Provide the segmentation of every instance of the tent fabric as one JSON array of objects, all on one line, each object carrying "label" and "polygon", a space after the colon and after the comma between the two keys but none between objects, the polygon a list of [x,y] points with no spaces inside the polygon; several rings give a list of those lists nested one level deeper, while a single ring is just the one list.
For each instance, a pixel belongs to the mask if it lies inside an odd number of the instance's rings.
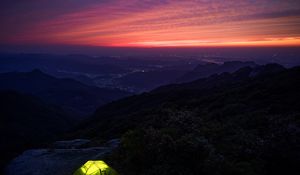
[{"label": "tent fabric", "polygon": [[88,161],[78,169],[75,171],[74,175],[118,175],[116,171],[107,165],[104,161],[98,160],[92,160]]}]

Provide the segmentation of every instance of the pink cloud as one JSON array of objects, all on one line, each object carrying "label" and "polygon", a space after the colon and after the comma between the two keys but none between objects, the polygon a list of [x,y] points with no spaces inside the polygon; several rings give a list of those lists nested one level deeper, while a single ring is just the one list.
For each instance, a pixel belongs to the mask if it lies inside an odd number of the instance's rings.
[{"label": "pink cloud", "polygon": [[300,3],[292,0],[282,1],[261,0],[261,1],[225,1],[185,0],[187,1],[175,0],[152,1],[146,0],[120,0],[108,1],[97,3],[91,0],[89,4],[75,10],[60,14],[53,18],[31,23],[29,27],[24,31],[15,32],[14,35],[7,34],[5,42],[26,43],[77,44],[84,45],[127,46],[149,45],[154,44],[162,46],[174,45],[179,46],[212,44],[241,43],[253,41],[260,41],[264,44],[267,38],[274,38],[273,43],[281,41],[281,44],[285,44],[300,45],[299,39],[289,40],[285,38],[298,38],[300,35],[300,17],[299,8]]}]

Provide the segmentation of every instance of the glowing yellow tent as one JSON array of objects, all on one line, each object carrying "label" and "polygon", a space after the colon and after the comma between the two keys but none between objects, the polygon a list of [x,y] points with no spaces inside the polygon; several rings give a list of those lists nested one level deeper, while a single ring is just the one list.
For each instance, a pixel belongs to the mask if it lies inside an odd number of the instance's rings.
[{"label": "glowing yellow tent", "polygon": [[107,165],[104,161],[96,160],[94,161],[88,161],[77,170],[75,171],[74,175],[118,175],[116,171]]}]

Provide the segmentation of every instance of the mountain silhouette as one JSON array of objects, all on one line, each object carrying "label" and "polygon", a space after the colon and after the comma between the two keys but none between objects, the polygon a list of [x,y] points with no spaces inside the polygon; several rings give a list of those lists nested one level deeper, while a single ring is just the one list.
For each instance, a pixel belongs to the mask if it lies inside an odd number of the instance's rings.
[{"label": "mountain silhouette", "polygon": [[21,94],[17,92],[9,90],[0,90],[0,141],[1,161],[0,163],[1,167],[10,159],[19,154],[26,149],[30,148],[34,146],[41,145],[46,142],[53,140],[60,134],[66,131],[72,127],[74,123],[66,114],[62,109],[49,105],[45,103],[39,99],[35,97],[28,95]]},{"label": "mountain silhouette", "polygon": [[210,63],[202,65],[198,65],[194,70],[187,73],[175,81],[177,83],[181,83],[188,82],[199,79],[200,78],[204,78],[214,74],[218,74],[227,72],[230,73],[234,72],[243,67],[248,67],[246,66],[253,67],[259,66],[255,63],[250,61],[246,62],[238,61],[228,61],[230,62],[225,62],[222,64]]},{"label": "mountain silhouette", "polygon": [[14,72],[4,73],[0,74],[0,89],[9,89],[18,91],[18,92],[30,94],[38,97],[50,104],[54,104],[62,107],[66,111],[78,118],[88,115],[91,113],[99,106],[114,100],[130,95],[129,93],[120,90],[114,89],[100,88],[86,85],[75,80],[71,79],[59,79],[44,73],[37,69],[30,72]]},{"label": "mountain silhouette", "polygon": [[297,170],[299,159],[299,152],[296,144],[299,140],[299,128],[300,104],[299,100],[300,94],[300,67],[286,69],[276,63],[262,66],[242,68],[232,73],[217,74],[188,83],[163,86],[150,92],[125,98],[100,107],[95,113],[92,118],[84,122],[73,134],[77,136],[89,137],[95,139],[107,139],[121,137],[121,147],[110,157],[115,163],[117,168],[126,174],[154,174],[158,172],[165,174],[172,172],[190,172],[187,174],[291,174]]}]

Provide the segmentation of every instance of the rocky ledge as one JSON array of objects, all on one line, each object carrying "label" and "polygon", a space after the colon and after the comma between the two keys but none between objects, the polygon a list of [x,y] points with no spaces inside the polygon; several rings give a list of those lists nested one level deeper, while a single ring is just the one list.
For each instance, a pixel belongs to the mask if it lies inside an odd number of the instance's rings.
[{"label": "rocky ledge", "polygon": [[[111,152],[119,143],[119,139],[115,139],[110,141],[103,147],[77,148],[79,140],[67,141],[62,141],[58,142],[58,148],[36,149],[28,150],[16,158],[8,165],[6,174],[9,175],[64,175],[68,175],[73,174],[73,172],[88,160],[97,160],[102,158],[106,154]],[[61,148],[63,144],[66,144],[68,148]],[[89,141],[84,139],[82,143],[86,143]],[[72,147],[72,143],[76,143]]]}]

